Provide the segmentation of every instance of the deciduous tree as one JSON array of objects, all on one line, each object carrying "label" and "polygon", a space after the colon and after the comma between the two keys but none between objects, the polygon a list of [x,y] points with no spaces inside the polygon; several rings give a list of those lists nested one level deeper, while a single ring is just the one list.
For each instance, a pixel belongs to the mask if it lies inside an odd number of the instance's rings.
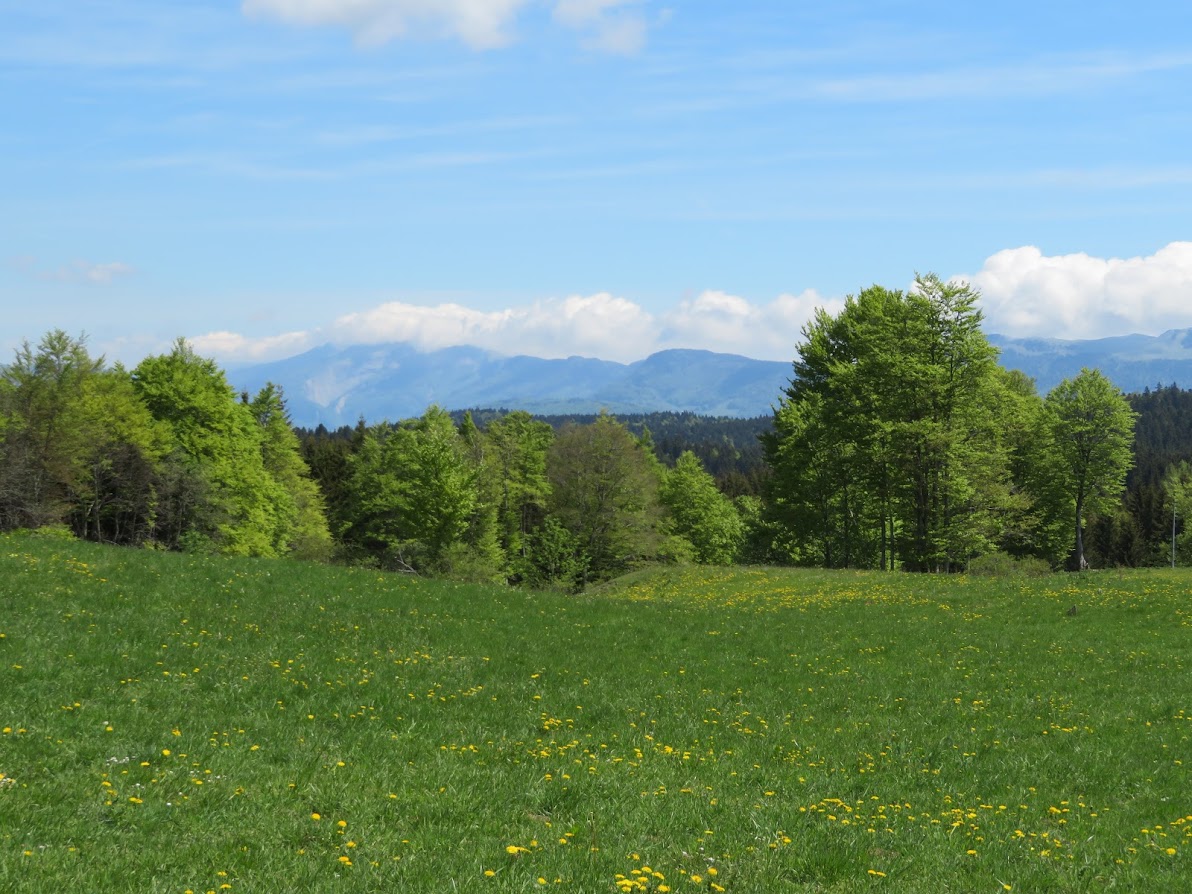
[{"label": "deciduous tree", "polygon": [[212,360],[200,357],[180,338],[169,353],[144,359],[132,373],[136,391],[154,418],[168,426],[173,444],[163,491],[164,510],[162,532],[168,546],[238,555],[275,556],[286,551],[288,505],[292,505],[288,493],[266,472],[262,450],[263,433],[250,408],[237,400],[223,373]]},{"label": "deciduous tree", "polygon": [[657,523],[661,514],[657,495],[658,479],[653,466],[653,460],[625,427],[607,414],[603,414],[591,425],[568,426],[558,433],[549,453],[547,470],[551,488],[550,511],[574,537],[579,551],[589,562],[588,573],[599,578],[610,576],[651,555],[657,541]]},{"label": "deciduous tree", "polygon": [[1063,510],[1074,533],[1072,564],[1077,569],[1086,568],[1084,523],[1088,514],[1111,509],[1123,492],[1126,475],[1132,464],[1134,413],[1120,391],[1099,371],[1085,368],[1076,377],[1062,381],[1045,398],[1046,418],[1053,454],[1056,485],[1063,499]]}]

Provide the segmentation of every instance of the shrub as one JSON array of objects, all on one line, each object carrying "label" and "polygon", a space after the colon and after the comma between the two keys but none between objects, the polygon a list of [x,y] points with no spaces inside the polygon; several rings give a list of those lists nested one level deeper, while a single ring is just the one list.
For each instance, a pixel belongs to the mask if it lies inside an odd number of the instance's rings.
[{"label": "shrub", "polygon": [[972,575],[986,577],[1037,577],[1051,574],[1051,568],[1044,560],[1034,557],[1018,559],[1003,552],[995,552],[974,558],[968,563],[967,572]]}]

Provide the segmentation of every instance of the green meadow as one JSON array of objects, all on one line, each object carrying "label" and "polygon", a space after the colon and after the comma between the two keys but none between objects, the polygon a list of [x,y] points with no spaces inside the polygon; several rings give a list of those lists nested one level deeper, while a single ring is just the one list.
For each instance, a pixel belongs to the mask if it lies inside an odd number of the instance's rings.
[{"label": "green meadow", "polygon": [[111,548],[42,536],[0,535],[0,890],[7,892],[523,892],[1179,891],[1192,889],[1192,574],[1186,571],[1096,572],[1029,579],[758,569],[661,568],[577,596],[462,585],[276,560],[219,559]]}]

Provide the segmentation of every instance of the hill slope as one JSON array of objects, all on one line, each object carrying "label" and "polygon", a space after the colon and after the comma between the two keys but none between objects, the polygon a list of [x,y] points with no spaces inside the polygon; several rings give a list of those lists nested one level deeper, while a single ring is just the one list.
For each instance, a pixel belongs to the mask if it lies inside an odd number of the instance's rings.
[{"label": "hill slope", "polygon": [[[546,359],[522,355],[506,356],[466,345],[425,352],[407,343],[340,347],[325,345],[286,360],[229,370],[236,387],[253,393],[269,380],[284,387],[293,422],[303,427],[353,425],[361,416],[371,423],[420,415],[432,402],[451,410],[478,407],[518,408],[539,414],[591,413],[604,409],[620,414],[662,411],[692,412],[704,415],[750,417],[768,414],[792,374],[790,362],[756,360],[738,355],[684,349],[666,350],[630,364],[587,358]],[[1001,350],[1001,363],[1034,377],[1042,394],[1086,366],[1099,368],[1126,393],[1173,382],[1192,386],[1192,330],[1171,330],[1159,336],[1129,335],[1096,340],[1016,339],[990,334],[990,341]]]},{"label": "hill slope", "polygon": [[444,582],[279,560],[221,559],[115,548],[42,537],[0,535],[0,888],[7,894],[58,892],[282,892],[447,891],[518,894],[530,891],[760,894],[774,890],[935,894],[947,878],[963,891],[1186,891],[1189,876],[1192,725],[1183,693],[1192,692],[1186,570],[1004,581],[936,575],[830,573],[773,569],[659,568],[578,597]]},{"label": "hill slope", "polygon": [[327,345],[285,360],[232,370],[228,374],[238,389],[255,392],[269,380],[283,386],[293,422],[302,427],[351,425],[363,416],[369,423],[419,416],[431,402],[447,408],[498,407],[523,409],[537,414],[615,412],[689,411],[703,415],[749,417],[767,414],[790,375],[790,364],[698,350],[667,350],[630,364],[587,358],[545,359],[522,355],[507,357],[467,345],[425,352],[405,343],[337,348]]}]

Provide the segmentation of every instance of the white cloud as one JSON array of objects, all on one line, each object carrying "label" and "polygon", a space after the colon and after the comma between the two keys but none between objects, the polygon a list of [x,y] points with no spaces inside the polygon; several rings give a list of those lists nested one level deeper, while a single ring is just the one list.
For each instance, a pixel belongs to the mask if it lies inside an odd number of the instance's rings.
[{"label": "white cloud", "polygon": [[72,272],[83,277],[89,282],[98,283],[107,283],[120,276],[131,275],[135,269],[129,265],[119,262],[111,262],[92,265],[83,264],[74,268]]},{"label": "white cloud", "polygon": [[[241,8],[246,15],[270,18],[300,26],[335,26],[349,29],[361,44],[374,45],[409,36],[454,37],[477,49],[500,47],[510,43],[516,19],[532,0],[242,0]],[[585,45],[610,52],[625,53],[637,52],[644,44],[647,26],[643,16],[621,8],[633,4],[636,0],[557,0],[552,16],[557,23],[589,35]]]},{"label": "white cloud", "polygon": [[[472,345],[508,355],[521,354],[553,358],[577,355],[630,362],[667,348],[697,348],[781,361],[793,359],[804,326],[820,306],[835,314],[843,308],[843,298],[826,298],[813,290],[781,295],[764,304],[722,291],[710,289],[654,314],[633,300],[604,292],[550,299],[497,310],[480,310],[452,302],[431,306],[394,301],[340,317],[322,328],[255,339],[230,332],[213,332],[191,339],[197,351],[229,362],[259,362],[292,355],[327,341],[342,345],[408,342],[428,351],[455,345]],[[1010,249],[991,255],[977,274],[964,277],[981,291],[987,331],[1013,336],[1092,338],[1135,332],[1154,334],[1173,328],[1192,327],[1192,242],[1174,242],[1148,257],[1102,259],[1083,254],[1046,256],[1035,246]]]},{"label": "white cloud", "polygon": [[636,15],[623,15],[605,19],[594,25],[588,38],[584,40],[584,46],[588,48],[614,54],[625,55],[632,55],[641,51],[645,46],[648,28],[645,19]]},{"label": "white cloud", "polygon": [[558,0],[553,11],[553,15],[556,20],[570,27],[584,27],[595,23],[602,19],[608,12],[630,4],[630,0]]},{"label": "white cloud", "polygon": [[[843,297],[825,297],[813,290],[781,295],[763,304],[724,291],[708,290],[656,313],[629,299],[605,292],[548,299],[497,310],[480,310],[452,302],[431,306],[395,301],[339,317],[322,328],[255,339],[230,332],[214,332],[192,338],[196,350],[226,362],[259,362],[289,356],[326,342],[342,345],[405,342],[427,350],[467,344],[507,355],[523,354],[551,358],[578,355],[630,363],[667,348],[695,348],[781,361],[791,361],[802,338],[802,329],[820,306],[835,315],[843,308]],[[1166,329],[1192,327],[1192,242],[1174,242],[1148,257],[1102,259],[1083,254],[1046,256],[1036,247],[1011,248],[992,255],[976,275],[962,276],[981,291],[986,331],[1013,336],[1039,336],[1078,339],[1133,333],[1158,334]]]},{"label": "white cloud", "polygon": [[810,289],[798,295],[782,295],[767,304],[756,304],[721,291],[707,291],[657,315],[631,300],[604,292],[585,296],[575,295],[487,312],[452,302],[430,306],[395,301],[339,317],[323,328],[256,339],[227,331],[207,333],[189,339],[198,352],[226,362],[260,362],[290,356],[326,341],[341,345],[404,342],[428,350],[467,344],[502,354],[558,358],[576,355],[631,363],[666,348],[697,348],[784,361],[793,358],[802,328],[820,305],[835,313],[843,306],[840,299],[826,300]]},{"label": "white cloud", "polygon": [[636,6],[635,0],[558,0],[553,11],[553,20],[567,27],[588,33],[583,45],[593,49],[628,55],[638,52],[645,46],[648,27],[644,16],[628,7]]},{"label": "white cloud", "polygon": [[986,330],[1013,336],[1037,336],[1080,339],[1132,333],[1157,334],[1169,329],[1192,326],[1192,242],[1174,242],[1147,257],[1099,258],[1082,253],[1046,257],[1038,247],[1030,246],[1004,250],[988,258],[979,272],[966,278],[982,292],[982,308],[986,317]]},{"label": "white cloud", "polygon": [[188,342],[199,355],[217,357],[224,360],[244,362],[261,362],[297,354],[314,346],[311,332],[293,332],[272,336],[252,338],[228,331],[217,331],[189,338]]},{"label": "white cloud", "polygon": [[436,37],[455,36],[476,49],[503,46],[511,39],[508,30],[517,14],[529,0],[242,0],[242,10],[246,15],[272,17],[296,25],[345,27],[353,32],[361,43],[374,45],[405,36],[427,34]]},{"label": "white cloud", "polygon": [[649,313],[633,302],[604,293],[540,301],[531,305],[495,311],[480,311],[452,303],[430,307],[394,302],[337,319],[328,330],[329,339],[341,344],[404,341],[428,350],[463,344],[474,345],[505,354],[526,354],[545,357],[564,357],[575,354],[618,360],[638,359],[650,351],[655,326]]},{"label": "white cloud", "polygon": [[664,316],[665,329],[660,340],[660,347],[687,347],[741,354],[759,359],[789,360],[793,359],[802,328],[812,317],[817,307],[824,307],[834,314],[843,308],[843,299],[826,299],[813,290],[807,290],[797,295],[783,294],[767,304],[754,304],[743,298],[720,291],[705,291],[693,300],[685,301]]}]

